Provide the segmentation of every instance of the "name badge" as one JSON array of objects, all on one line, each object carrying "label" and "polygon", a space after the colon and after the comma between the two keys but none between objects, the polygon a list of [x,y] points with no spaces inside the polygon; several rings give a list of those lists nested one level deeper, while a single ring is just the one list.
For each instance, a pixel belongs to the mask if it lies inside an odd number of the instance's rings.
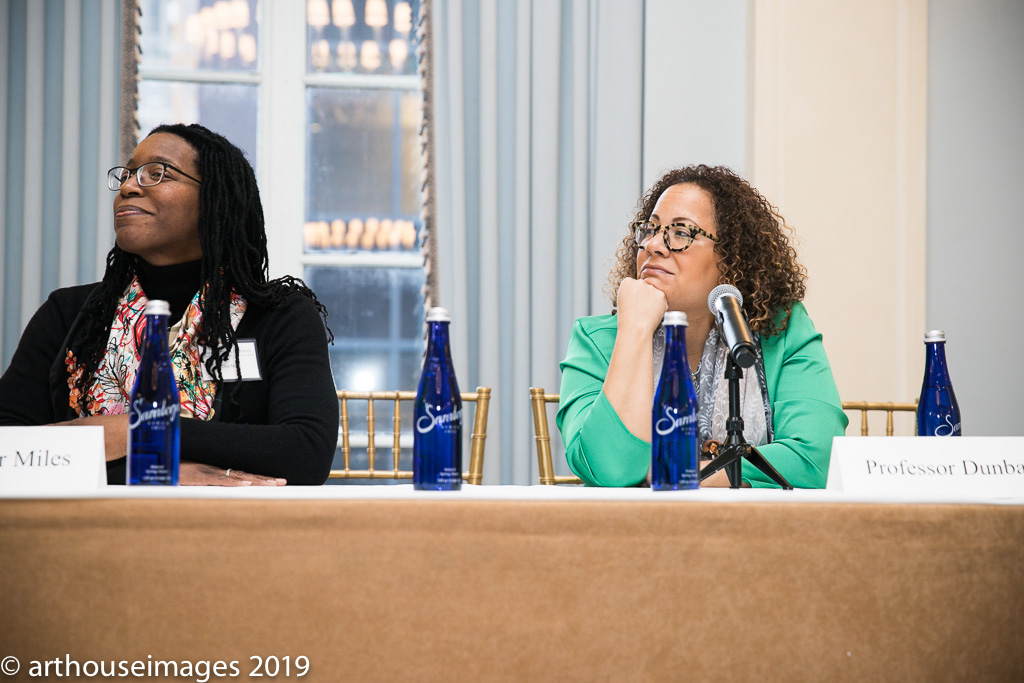
[{"label": "name badge", "polygon": [[860,493],[904,494],[908,493],[947,494],[955,497],[972,496],[984,498],[1024,497],[1024,437],[834,437],[826,489]]},{"label": "name badge", "polygon": [[39,426],[35,427],[0,427],[0,494],[11,493],[41,494],[66,491],[74,492],[95,491],[106,485],[106,469],[103,428],[99,426]]},{"label": "name badge", "polygon": [[[241,371],[241,378],[236,368],[236,355],[234,349],[222,364],[221,369],[224,381],[253,381],[262,379],[259,364],[255,339],[238,339],[237,344],[237,357]],[[204,381],[212,381],[213,377],[208,372],[205,363],[211,352],[207,349],[203,352],[202,377]]]}]

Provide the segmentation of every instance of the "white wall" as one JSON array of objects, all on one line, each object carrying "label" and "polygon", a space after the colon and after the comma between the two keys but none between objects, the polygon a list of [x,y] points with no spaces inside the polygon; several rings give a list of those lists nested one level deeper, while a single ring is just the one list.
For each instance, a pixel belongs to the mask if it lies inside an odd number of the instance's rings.
[{"label": "white wall", "polygon": [[[923,367],[923,331],[937,327],[948,331],[947,353],[967,435],[1024,435],[1024,419],[1018,418],[1017,389],[1024,384],[1024,362],[1016,351],[1024,338],[1024,321],[1011,302],[1024,286],[1024,119],[1024,3],[1019,0],[862,0],[856,3],[810,0],[761,0],[703,3],[694,1],[646,0],[645,32],[643,185],[668,166],[701,161],[732,165],[775,201],[798,233],[800,258],[810,271],[808,305],[825,341],[843,399],[914,400],[918,395]],[[906,434],[913,428],[909,418],[896,428]]]},{"label": "white wall", "polygon": [[[926,111],[927,6],[925,0],[860,0],[856,3],[809,0],[763,0],[755,3],[753,53],[752,182],[777,204],[797,233],[799,258],[809,271],[807,307],[825,343],[841,398],[845,400],[909,401],[919,394],[921,349],[925,305]],[[901,431],[912,434],[912,421],[907,422]]]},{"label": "white wall", "polygon": [[1024,435],[1019,396],[1024,382],[1024,360],[1019,350],[1024,344],[1024,321],[1015,302],[1024,290],[1024,142],[1024,3],[1019,0],[930,0],[929,13],[927,328],[945,329],[951,376],[961,409],[964,435]]},{"label": "white wall", "polygon": [[671,168],[698,163],[727,166],[744,175],[748,152],[747,128],[748,86],[747,42],[748,0],[721,0],[712,3],[701,0],[647,0],[645,6],[643,96],[643,190],[647,189],[665,171]]},{"label": "white wall", "polygon": [[799,258],[809,271],[807,306],[822,334],[844,400],[913,400],[920,387],[920,338],[924,328],[927,0],[861,0],[857,3],[811,0],[766,0],[707,3],[693,1],[647,0],[645,25],[644,182],[646,186],[664,167],[694,162],[725,163],[740,172],[774,202],[796,232]]}]

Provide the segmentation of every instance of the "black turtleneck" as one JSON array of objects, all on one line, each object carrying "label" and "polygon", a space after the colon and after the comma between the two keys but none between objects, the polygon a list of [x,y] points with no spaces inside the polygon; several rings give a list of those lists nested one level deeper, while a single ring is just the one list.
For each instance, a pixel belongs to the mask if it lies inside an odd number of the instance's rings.
[{"label": "black turtleneck", "polygon": [[152,266],[139,257],[135,264],[136,273],[147,299],[161,299],[169,302],[170,312],[168,319],[168,326],[172,326],[181,320],[187,307],[200,288],[201,280],[201,260],[166,266]]},{"label": "black turtleneck", "polygon": [[[322,484],[327,478],[337,445],[339,413],[323,323],[311,299],[293,292],[285,305],[271,308],[250,302],[236,332],[239,339],[252,339],[260,375],[238,382],[224,381],[225,399],[212,420],[181,419],[180,424],[180,459],[287,479],[290,484]],[[98,284],[94,283],[56,290],[32,317],[6,371],[0,377],[0,425],[43,425],[77,418],[69,406],[69,390],[64,343]],[[199,262],[162,268],[143,265],[137,271],[147,296],[166,298],[178,317],[200,286]],[[108,462],[108,481],[124,482],[125,459]]]}]

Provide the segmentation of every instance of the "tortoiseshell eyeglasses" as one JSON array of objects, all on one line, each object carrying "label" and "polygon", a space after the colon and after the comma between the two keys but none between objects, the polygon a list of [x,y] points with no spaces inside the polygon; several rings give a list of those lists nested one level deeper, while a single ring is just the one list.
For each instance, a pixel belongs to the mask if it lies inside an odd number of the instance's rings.
[{"label": "tortoiseshell eyeglasses", "polygon": [[717,242],[718,238],[702,229],[690,224],[680,223],[675,223],[663,226],[654,223],[650,221],[637,221],[629,224],[633,232],[634,242],[638,248],[643,248],[647,242],[659,232],[663,235],[667,247],[670,251],[677,252],[684,251],[689,248],[698,234],[705,236],[713,242]]}]

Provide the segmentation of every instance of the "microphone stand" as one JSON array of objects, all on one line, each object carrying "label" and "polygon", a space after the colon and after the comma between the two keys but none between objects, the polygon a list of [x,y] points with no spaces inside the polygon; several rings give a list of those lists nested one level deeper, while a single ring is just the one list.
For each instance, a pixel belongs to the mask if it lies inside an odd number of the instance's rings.
[{"label": "microphone stand", "polygon": [[739,389],[739,381],[742,377],[742,369],[734,362],[731,351],[727,356],[727,365],[724,376],[729,382],[729,416],[726,423],[727,439],[718,449],[718,456],[700,472],[701,482],[725,467],[732,488],[739,488],[741,484],[741,459],[745,458],[778,485],[787,490],[794,489],[789,483],[764,457],[757,449],[746,442],[743,436],[743,420],[741,416]]}]

